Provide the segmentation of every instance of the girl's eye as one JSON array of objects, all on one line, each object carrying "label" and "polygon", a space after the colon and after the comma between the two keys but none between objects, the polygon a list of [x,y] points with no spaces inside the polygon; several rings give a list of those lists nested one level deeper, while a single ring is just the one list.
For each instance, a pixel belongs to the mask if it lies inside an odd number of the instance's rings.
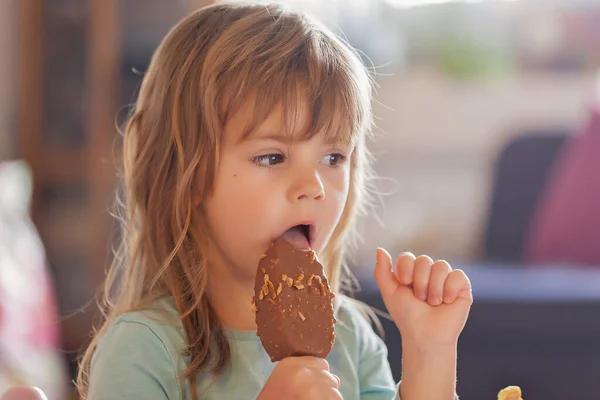
[{"label": "girl's eye", "polygon": [[346,161],[347,157],[341,154],[337,153],[332,153],[334,154],[329,154],[324,157],[323,159],[323,163],[329,166],[334,167],[340,166],[342,164]]},{"label": "girl's eye", "polygon": [[285,158],[282,154],[272,153],[274,154],[267,154],[258,156],[253,158],[253,162],[254,162],[260,166],[270,167],[279,164],[283,162]]}]

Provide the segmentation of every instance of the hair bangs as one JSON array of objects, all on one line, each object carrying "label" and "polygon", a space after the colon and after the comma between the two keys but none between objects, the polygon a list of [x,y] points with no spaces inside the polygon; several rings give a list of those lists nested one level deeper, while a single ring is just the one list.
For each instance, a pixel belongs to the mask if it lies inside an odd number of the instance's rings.
[{"label": "hair bangs", "polygon": [[240,108],[249,103],[254,110],[241,135],[242,140],[250,136],[273,113],[280,112],[282,133],[298,141],[305,141],[322,134],[327,142],[354,145],[359,136],[365,132],[370,120],[369,93],[360,92],[369,85],[357,85],[357,83],[369,79],[359,61],[336,38],[320,35],[309,35],[302,40],[298,40],[299,35],[284,35],[277,46],[270,46],[268,54],[245,55],[246,59],[230,61],[237,66],[221,76],[220,122],[222,127]]}]

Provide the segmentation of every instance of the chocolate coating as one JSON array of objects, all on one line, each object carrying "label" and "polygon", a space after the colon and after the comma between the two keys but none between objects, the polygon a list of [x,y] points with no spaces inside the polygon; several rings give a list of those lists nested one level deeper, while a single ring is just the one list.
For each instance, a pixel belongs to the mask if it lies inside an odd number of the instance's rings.
[{"label": "chocolate coating", "polygon": [[259,336],[266,351],[274,362],[289,356],[311,356],[325,358],[331,350],[335,339],[334,326],[335,320],[332,300],[334,296],[331,290],[322,265],[318,260],[314,251],[297,250],[288,240],[280,238],[271,245],[260,261],[256,276],[253,302],[256,312],[257,335]]}]

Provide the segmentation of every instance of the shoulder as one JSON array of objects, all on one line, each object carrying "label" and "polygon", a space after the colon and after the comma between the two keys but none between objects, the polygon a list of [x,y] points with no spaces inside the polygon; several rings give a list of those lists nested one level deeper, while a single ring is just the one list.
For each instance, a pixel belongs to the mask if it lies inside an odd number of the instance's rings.
[{"label": "shoulder", "polygon": [[378,318],[373,315],[373,310],[363,303],[345,296],[338,296],[337,305],[336,341],[334,345],[335,352],[328,360],[334,372],[342,379],[342,391],[345,398],[393,399],[395,392],[395,386],[387,357],[388,353],[385,344],[372,327],[371,320]]},{"label": "shoulder", "polygon": [[97,343],[92,360],[90,375],[90,392],[93,398],[121,398],[127,394],[135,397],[143,395],[150,399],[158,393],[167,394],[167,398],[176,398],[181,392],[181,372],[185,370],[187,359],[183,330],[176,311],[168,302],[160,301],[150,310],[128,312],[116,318],[108,327]]},{"label": "shoulder", "polygon": [[104,342],[114,340],[124,341],[132,340],[134,347],[144,344],[138,341],[139,335],[142,337],[150,338],[155,342],[160,342],[169,353],[178,353],[185,348],[185,336],[182,324],[179,317],[179,314],[172,301],[166,299],[162,299],[157,301],[148,309],[125,313],[116,318],[110,325],[100,342]]},{"label": "shoulder", "polygon": [[351,298],[345,295],[336,295],[336,316],[339,327],[343,330],[354,330],[356,329],[369,331],[373,332],[370,315],[372,312],[367,305],[357,300]]},{"label": "shoulder", "polygon": [[181,362],[181,358],[185,355],[186,343],[184,330],[177,310],[172,301],[164,298],[153,303],[152,308],[125,313],[117,317],[108,327],[98,344],[97,351],[101,351],[104,346],[117,347],[124,347],[134,352],[139,351],[145,354],[156,354],[156,351],[149,353],[147,347],[159,347],[176,365]]},{"label": "shoulder", "polygon": [[344,295],[337,295],[337,310],[336,336],[341,340],[346,342],[351,341],[355,344],[359,351],[363,351],[367,348],[385,347],[382,341],[373,328],[372,320],[376,318],[370,308],[365,304],[359,301]]}]

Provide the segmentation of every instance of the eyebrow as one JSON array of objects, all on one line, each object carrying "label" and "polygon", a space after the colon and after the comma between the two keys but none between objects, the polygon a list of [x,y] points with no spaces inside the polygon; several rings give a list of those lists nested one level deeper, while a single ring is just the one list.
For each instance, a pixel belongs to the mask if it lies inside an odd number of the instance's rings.
[{"label": "eyebrow", "polygon": [[[302,141],[292,135],[288,135],[277,132],[252,132],[249,134],[244,136],[239,139],[238,143],[251,142],[256,142],[266,140],[271,140],[279,142],[283,144],[297,143]],[[326,144],[331,145],[346,143],[346,141],[333,137],[326,137]]]},{"label": "eyebrow", "polygon": [[252,132],[247,135],[241,138],[241,141],[248,141],[252,142],[264,140],[271,140],[280,142],[284,143],[288,143],[298,141],[291,135],[287,135],[275,132]]}]

